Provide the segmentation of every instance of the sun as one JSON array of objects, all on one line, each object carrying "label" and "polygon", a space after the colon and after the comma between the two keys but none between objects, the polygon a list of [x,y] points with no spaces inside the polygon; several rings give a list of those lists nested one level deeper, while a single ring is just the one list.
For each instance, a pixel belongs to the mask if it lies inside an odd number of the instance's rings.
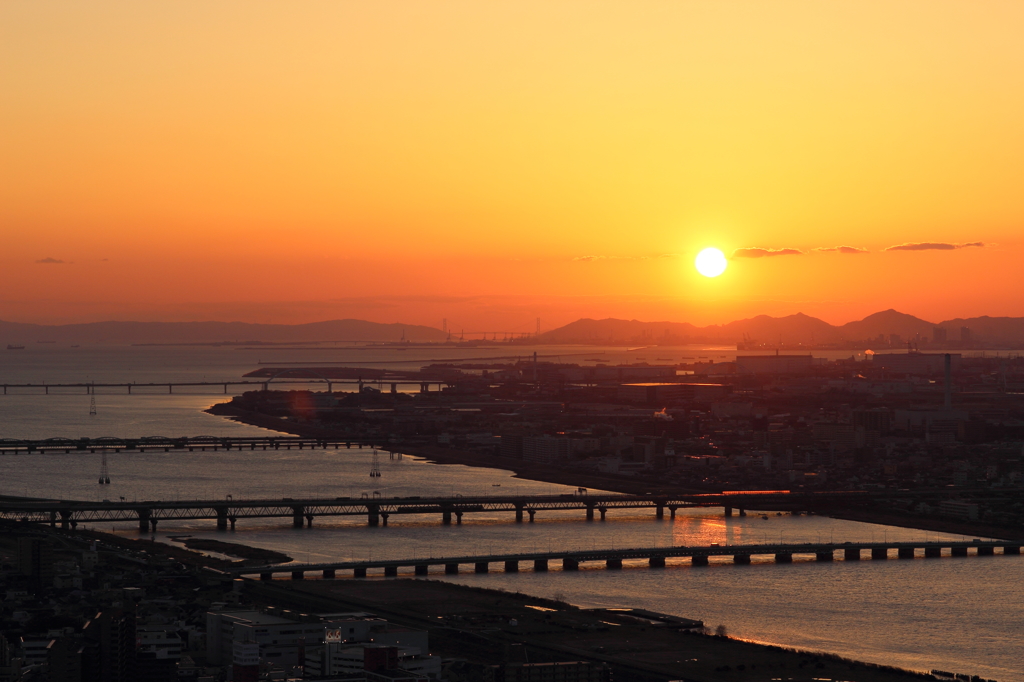
[{"label": "sun", "polygon": [[725,256],[721,250],[713,247],[709,247],[701,251],[697,256],[695,260],[695,266],[698,272],[706,277],[713,278],[722,274],[727,269],[727,261]]}]

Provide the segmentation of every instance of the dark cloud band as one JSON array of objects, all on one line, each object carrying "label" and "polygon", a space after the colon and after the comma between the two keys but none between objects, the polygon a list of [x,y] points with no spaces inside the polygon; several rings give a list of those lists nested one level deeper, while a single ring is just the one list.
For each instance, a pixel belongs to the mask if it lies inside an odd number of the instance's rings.
[{"label": "dark cloud band", "polygon": [[801,255],[804,253],[798,249],[788,248],[775,249],[767,248],[752,247],[750,248],[741,248],[734,251],[732,257],[735,258],[759,258],[773,256],[796,255]]}]

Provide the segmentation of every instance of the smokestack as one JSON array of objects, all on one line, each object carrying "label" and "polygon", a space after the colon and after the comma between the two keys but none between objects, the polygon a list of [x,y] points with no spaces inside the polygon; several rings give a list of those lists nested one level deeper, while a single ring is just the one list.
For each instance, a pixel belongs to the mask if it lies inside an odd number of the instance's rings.
[{"label": "smokestack", "polygon": [[945,400],[944,405],[946,410],[951,410],[952,404],[951,366],[951,354],[947,353],[944,357],[945,373]]}]

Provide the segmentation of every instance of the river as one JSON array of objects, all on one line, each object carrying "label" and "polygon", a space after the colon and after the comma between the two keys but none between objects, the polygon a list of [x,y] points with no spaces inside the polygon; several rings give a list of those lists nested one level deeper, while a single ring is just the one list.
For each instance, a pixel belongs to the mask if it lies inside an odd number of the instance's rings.
[{"label": "river", "polygon": [[[585,566],[579,573],[435,574],[432,578],[561,598],[582,606],[637,606],[725,625],[731,635],[758,641],[836,653],[858,659],[922,670],[938,668],[1005,680],[1024,675],[1024,561],[1019,557],[984,557],[848,562],[734,565],[724,560],[700,569],[683,562],[660,571],[629,564],[620,572]],[[681,544],[890,540],[951,537],[934,533],[812,516],[724,517],[720,509],[682,511],[675,520],[655,521],[653,511],[610,512],[606,522],[584,522],[581,512],[539,512],[536,523],[513,524],[507,514],[467,514],[462,525],[443,526],[435,516],[392,517],[387,528],[368,528],[362,518],[319,518],[312,529],[293,530],[290,519],[240,520],[235,532],[216,532],[213,521],[161,525],[157,538],[171,543],[170,534],[214,538],[282,551],[301,561],[439,556],[495,551]],[[381,460],[382,478],[370,479],[371,451],[343,450],[180,453],[119,453],[109,455],[110,486],[97,486],[100,454],[0,456],[0,493],[83,499],[169,499],[372,495],[376,491],[385,496],[562,493],[572,488],[516,478],[500,469],[433,464],[413,457]],[[268,432],[201,412],[224,395],[195,393],[187,395],[97,395],[97,415],[89,416],[87,395],[0,395],[0,437],[191,435],[242,435]],[[99,348],[83,349],[30,349],[8,352],[0,365],[0,382],[82,380],[162,381],[204,378],[211,380],[237,379],[261,360],[295,357],[296,351],[213,348]],[[336,349],[300,353],[402,366],[411,352],[426,358],[451,357],[452,351],[413,349],[407,351]],[[491,358],[505,353],[486,347],[464,355]],[[604,349],[616,362],[636,351]],[[600,350],[562,350],[542,354],[579,352],[596,359]],[[121,527],[116,532],[138,536],[136,528]],[[680,349],[678,356],[702,354],[693,349]],[[657,349],[657,358],[668,357],[669,351]]]}]

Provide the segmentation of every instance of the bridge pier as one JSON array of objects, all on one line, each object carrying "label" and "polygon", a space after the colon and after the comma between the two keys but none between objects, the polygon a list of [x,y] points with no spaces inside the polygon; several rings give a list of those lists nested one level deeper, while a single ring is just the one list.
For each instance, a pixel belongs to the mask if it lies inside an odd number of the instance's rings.
[{"label": "bridge pier", "polygon": [[594,521],[594,504],[587,504],[586,509],[586,521]]},{"label": "bridge pier", "polygon": [[336,579],[336,569],[323,569],[322,574],[322,579]]},{"label": "bridge pier", "polygon": [[529,519],[529,523],[534,523],[534,519],[536,512],[536,510],[532,509],[528,509]]},{"label": "bridge pier", "polygon": [[567,557],[562,559],[562,571],[575,571],[579,570],[579,562],[575,559]]},{"label": "bridge pier", "polygon": [[235,530],[235,526],[237,521],[237,517],[233,516],[232,516],[228,518],[228,520],[230,524],[230,528],[233,532]]},{"label": "bridge pier", "polygon": [[1005,545],[1003,548],[1003,555],[1021,555],[1021,547],[1018,545]]},{"label": "bridge pier", "polygon": [[[313,523],[314,515],[310,514],[305,514],[306,523],[308,528],[312,528]],[[386,521],[385,524],[386,526]]]},{"label": "bridge pier", "polygon": [[452,512],[447,510],[442,512],[442,525],[451,525],[452,517]]},{"label": "bridge pier", "polygon": [[353,578],[367,578],[367,569],[364,567],[358,567],[354,569]]},{"label": "bridge pier", "polygon": [[262,572],[259,576],[260,581],[273,581],[273,573],[269,572]]},{"label": "bridge pier", "polygon": [[379,505],[367,505],[368,526],[373,527],[378,527],[380,519],[379,510]]},{"label": "bridge pier", "polygon": [[158,519],[152,518],[150,519],[151,531],[151,532],[155,533],[157,529],[157,525]]},{"label": "bridge pier", "polygon": [[733,509],[734,508],[726,506],[728,507],[724,507],[724,516],[727,517],[732,517],[733,513]]},{"label": "bridge pier", "polygon": [[381,512],[380,516],[381,516],[382,525],[383,527],[387,527],[390,514],[386,512]]},{"label": "bridge pier", "polygon": [[673,505],[669,507],[670,515],[670,519],[674,520],[676,516],[677,507]]},{"label": "bridge pier", "polygon": [[856,561],[860,560],[861,553],[860,549],[856,549],[846,548],[844,551],[844,560],[849,561]]},{"label": "bridge pier", "polygon": [[291,572],[291,580],[304,580],[304,572],[300,570],[296,570]]},{"label": "bridge pier", "polygon": [[871,560],[886,560],[888,557],[888,547],[873,547],[871,550]]},{"label": "bridge pier", "polygon": [[61,528],[64,530],[68,530],[70,526],[71,516],[71,512],[68,510],[60,510],[59,513],[61,520]]},{"label": "bridge pier", "polygon": [[489,562],[475,562],[475,573],[489,573]]},{"label": "bridge pier", "polygon": [[293,528],[301,528],[304,526],[304,522],[303,518],[304,514],[304,507],[300,506],[292,507],[293,515]]},{"label": "bridge pier", "polygon": [[990,546],[979,546],[977,549],[977,556],[993,556],[995,552],[994,551],[994,547]]},{"label": "bridge pier", "polygon": [[517,504],[515,506],[515,523],[523,523],[523,509],[524,511],[523,505]]},{"label": "bridge pier", "polygon": [[519,560],[508,560],[504,562],[504,571],[508,573],[509,572],[519,572]]},{"label": "bridge pier", "polygon": [[749,565],[751,562],[751,554],[735,554],[733,557],[734,564],[743,565]]},{"label": "bridge pier", "polygon": [[788,552],[780,552],[775,554],[775,563],[779,564],[782,563],[792,563],[793,559],[793,554]]},{"label": "bridge pier", "polygon": [[912,547],[899,547],[897,553],[898,559],[913,559],[915,556],[915,549]]},{"label": "bridge pier", "polygon": [[149,519],[152,512],[148,509],[141,509],[137,510],[139,525],[139,533],[146,533],[149,529]]},{"label": "bridge pier", "polygon": [[384,573],[385,577],[396,577],[398,574],[398,566],[386,566],[384,569]]},{"label": "bridge pier", "polygon": [[445,574],[458,574],[459,570],[459,563],[445,563],[444,568]]},{"label": "bridge pier", "polygon": [[599,507],[598,510],[600,514],[600,520],[605,522],[606,518],[607,508],[603,507]]},{"label": "bridge pier", "polygon": [[967,547],[961,546],[955,546],[951,548],[951,556],[956,557],[964,557],[968,556]]},{"label": "bridge pier", "polygon": [[664,568],[666,565],[666,561],[665,557],[649,557],[649,568]]},{"label": "bridge pier", "polygon": [[925,547],[924,552],[924,556],[927,558],[934,558],[941,557],[941,547]]},{"label": "bridge pier", "polygon": [[747,515],[745,509],[741,509],[743,508],[739,509],[739,515],[740,517],[744,517]]},{"label": "bridge pier", "polygon": [[454,512],[456,517],[456,525],[460,525],[462,524],[462,520],[463,512],[459,511],[455,511],[457,512]]},{"label": "bridge pier", "polygon": [[608,559],[606,562],[606,568],[610,570],[617,570],[622,568],[622,559]]},{"label": "bridge pier", "polygon": [[429,564],[416,564],[414,567],[414,575],[428,575],[429,571]]},{"label": "bridge pier", "polygon": [[227,512],[228,512],[227,508],[219,507],[216,510],[217,514],[216,525],[217,530],[222,531],[227,530],[228,524]]},{"label": "bridge pier", "polygon": [[827,562],[834,561],[834,551],[830,550],[828,551],[816,552],[816,561],[821,562]]},{"label": "bridge pier", "polygon": [[51,528],[55,528],[56,524],[57,512],[51,511],[49,514],[49,524]]},{"label": "bridge pier", "polygon": [[536,559],[534,562],[534,572],[544,572],[548,571],[548,559]]},{"label": "bridge pier", "polygon": [[707,555],[695,555],[691,557],[691,566],[707,566],[709,563],[709,559]]},{"label": "bridge pier", "polygon": [[663,520],[664,516],[664,505],[658,503],[655,508],[655,515],[657,520]]}]

